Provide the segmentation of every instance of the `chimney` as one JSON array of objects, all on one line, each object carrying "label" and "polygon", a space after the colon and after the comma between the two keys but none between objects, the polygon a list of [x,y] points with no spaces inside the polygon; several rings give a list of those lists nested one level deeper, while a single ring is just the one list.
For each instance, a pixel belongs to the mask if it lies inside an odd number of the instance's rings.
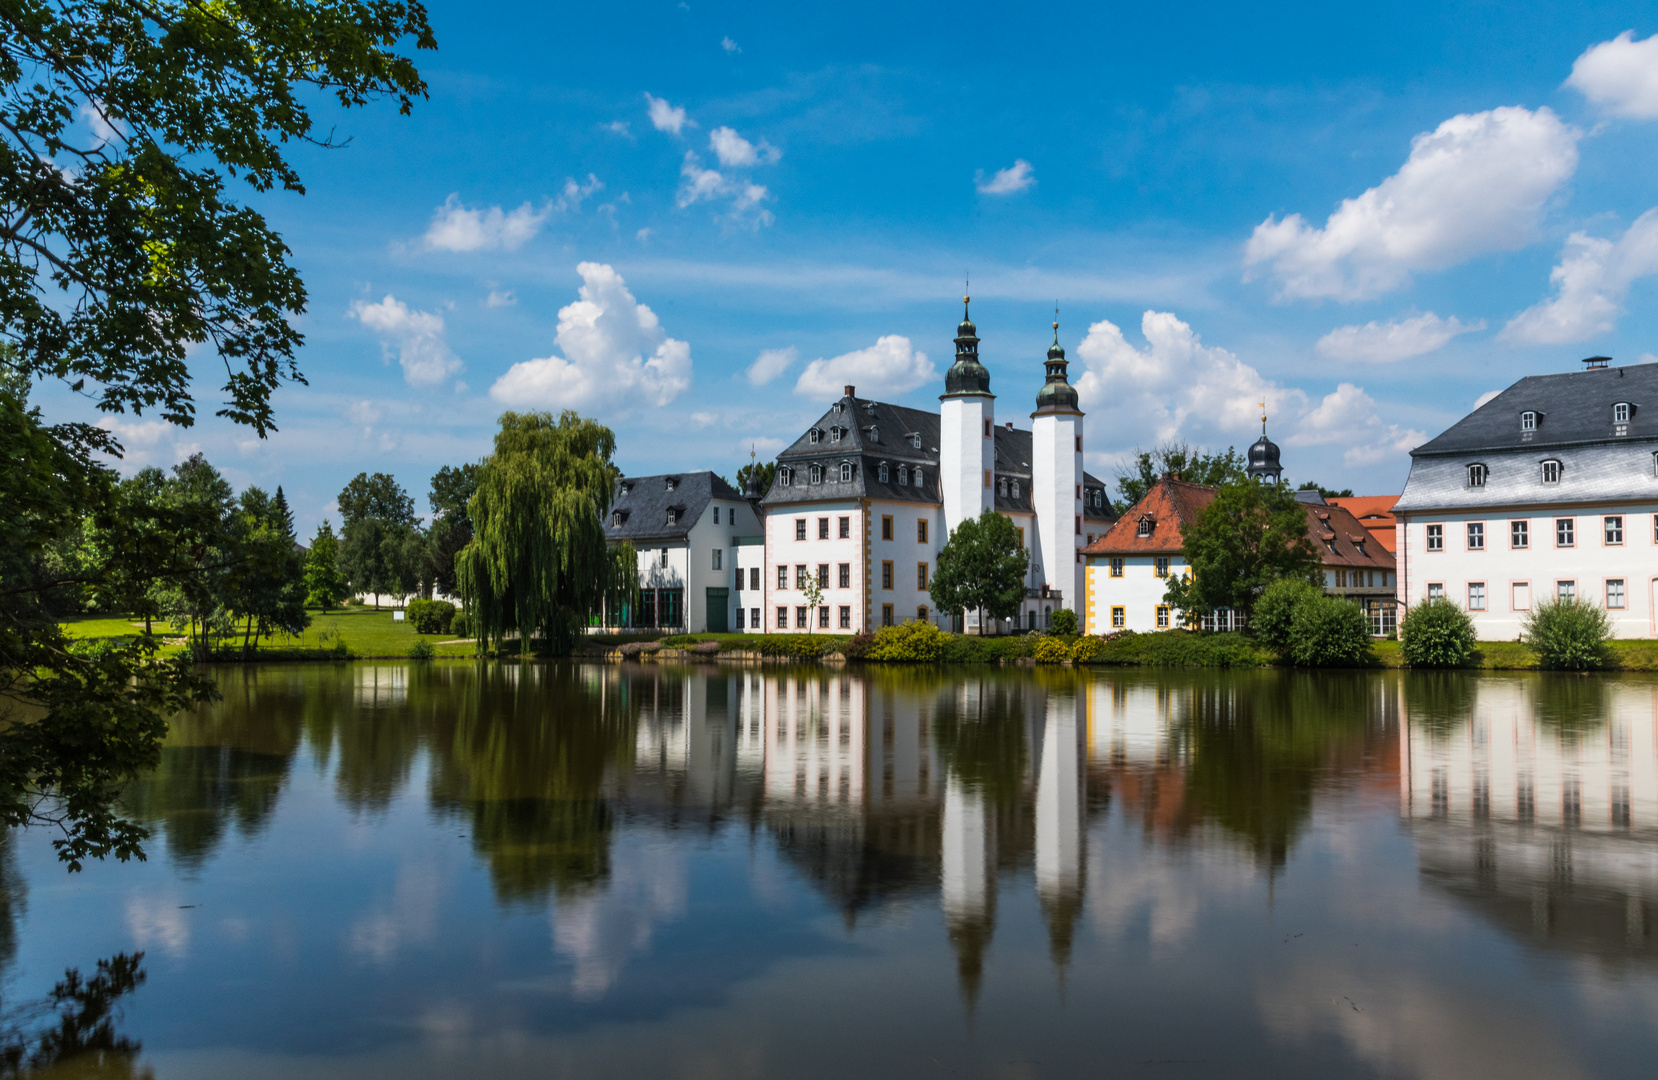
[{"label": "chimney", "polygon": [[844,396],[847,398],[855,398],[855,385],[844,385]]},{"label": "chimney", "polygon": [[1006,430],[1013,430],[1013,426],[1014,426],[1012,421],[1006,421]]},{"label": "chimney", "polygon": [[1592,356],[1582,360],[1586,370],[1594,370],[1606,368],[1612,358],[1605,356]]}]

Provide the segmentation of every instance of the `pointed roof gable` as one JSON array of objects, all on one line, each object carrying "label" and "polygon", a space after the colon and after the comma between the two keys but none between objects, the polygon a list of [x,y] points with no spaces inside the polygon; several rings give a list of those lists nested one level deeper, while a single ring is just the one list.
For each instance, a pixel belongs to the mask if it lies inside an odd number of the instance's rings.
[{"label": "pointed roof gable", "polygon": [[[1211,486],[1189,483],[1164,476],[1105,533],[1082,550],[1086,555],[1105,555],[1179,554],[1183,547],[1183,528],[1190,525],[1200,510],[1214,500],[1217,488]],[[1141,520],[1150,519],[1149,531],[1142,535]]]}]

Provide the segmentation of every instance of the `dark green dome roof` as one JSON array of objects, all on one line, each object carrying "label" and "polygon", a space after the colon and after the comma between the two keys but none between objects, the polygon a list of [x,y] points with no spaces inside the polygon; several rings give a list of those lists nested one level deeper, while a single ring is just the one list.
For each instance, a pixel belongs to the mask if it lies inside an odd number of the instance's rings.
[{"label": "dark green dome roof", "polygon": [[1080,411],[1077,390],[1068,383],[1068,364],[1063,347],[1059,343],[1057,335],[1057,321],[1053,324],[1055,338],[1047,353],[1046,367],[1046,381],[1037,394],[1037,412],[1071,412]]},{"label": "dark green dome roof", "polygon": [[964,296],[964,317],[957,330],[955,361],[946,372],[946,396],[990,394],[990,374],[977,357],[978,340],[975,326],[968,316],[967,307],[971,298]]}]

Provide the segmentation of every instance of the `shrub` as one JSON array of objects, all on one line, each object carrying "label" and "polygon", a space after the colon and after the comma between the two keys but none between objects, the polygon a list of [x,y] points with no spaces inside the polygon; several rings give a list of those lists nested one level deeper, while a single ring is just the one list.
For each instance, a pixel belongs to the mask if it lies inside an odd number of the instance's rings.
[{"label": "shrub", "polygon": [[1058,664],[1069,658],[1070,650],[1065,642],[1054,637],[1046,637],[1036,644],[1033,651],[1034,657],[1038,664]]},{"label": "shrub", "polygon": [[1265,589],[1256,603],[1250,621],[1250,628],[1256,638],[1282,655],[1287,655],[1290,643],[1292,622],[1296,609],[1307,601],[1319,599],[1322,594],[1317,587],[1303,580],[1291,578],[1282,578],[1273,582]]},{"label": "shrub", "polygon": [[1288,657],[1296,665],[1320,667],[1347,667],[1365,665],[1371,658],[1372,641],[1368,616],[1353,602],[1335,597],[1315,596],[1295,605],[1289,632]]},{"label": "shrub", "polygon": [[704,656],[716,654],[721,651],[721,643],[716,640],[705,641],[700,642],[693,646],[690,651],[698,655],[704,655]]},{"label": "shrub", "polygon": [[450,629],[452,635],[461,638],[470,637],[470,621],[468,615],[464,612],[456,612],[451,620]]},{"label": "shrub", "polygon": [[821,656],[824,652],[833,651],[834,640],[826,635],[767,635],[760,638],[757,644],[757,650],[764,656],[778,656],[796,659],[815,659]]},{"label": "shrub", "polygon": [[1476,642],[1474,626],[1469,614],[1449,599],[1433,598],[1409,608],[1400,627],[1401,652],[1407,665],[1420,668],[1449,668],[1465,666],[1470,663]]},{"label": "shrub", "polygon": [[687,634],[668,635],[659,640],[664,647],[684,647],[696,644],[700,641],[695,635]]},{"label": "shrub", "polygon": [[455,605],[449,601],[417,600],[408,603],[405,616],[419,634],[439,634],[448,633],[456,611]]},{"label": "shrub", "polygon": [[849,660],[862,660],[867,658],[869,650],[873,647],[876,635],[866,632],[855,635],[847,642],[845,654]]},{"label": "shrub", "polygon": [[431,643],[423,638],[418,638],[410,648],[409,655],[411,659],[422,661],[428,661],[434,658],[435,651]]},{"label": "shrub", "polygon": [[874,640],[866,654],[866,659],[887,662],[937,662],[943,654],[946,634],[930,622],[915,621],[898,625],[880,628],[874,636]]},{"label": "shrub", "polygon": [[645,653],[655,653],[663,647],[658,641],[636,641],[622,645],[619,650],[622,656],[630,658],[639,656]]},{"label": "shrub", "polygon": [[1060,609],[1052,614],[1049,629],[1049,633],[1056,636],[1072,637],[1077,634],[1077,615],[1075,611],[1070,609]]},{"label": "shrub", "polygon": [[1605,666],[1608,660],[1608,642],[1611,637],[1611,626],[1605,613],[1599,606],[1573,598],[1543,602],[1533,609],[1524,624],[1524,637],[1536,653],[1539,667],[1562,670],[1588,670]]},{"label": "shrub", "polygon": [[1104,647],[1104,643],[1100,638],[1092,637],[1082,637],[1072,644],[1069,651],[1069,658],[1075,663],[1082,664],[1091,662]]}]

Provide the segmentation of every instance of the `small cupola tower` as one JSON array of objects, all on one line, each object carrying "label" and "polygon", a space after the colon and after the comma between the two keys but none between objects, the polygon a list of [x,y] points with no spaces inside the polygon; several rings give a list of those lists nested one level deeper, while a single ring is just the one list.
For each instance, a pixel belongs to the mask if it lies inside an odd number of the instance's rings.
[{"label": "small cupola tower", "polygon": [[1255,480],[1276,483],[1281,482],[1282,472],[1279,447],[1267,437],[1267,419],[1264,401],[1261,405],[1262,411],[1262,436],[1248,448],[1246,473]]},{"label": "small cupola tower", "polygon": [[1079,552],[1084,540],[1081,531],[1083,463],[1082,458],[1083,418],[1076,389],[1068,383],[1066,354],[1058,339],[1057,317],[1052,326],[1055,337],[1045,356],[1045,381],[1036,396],[1036,410],[1032,414],[1032,498],[1036,513],[1034,554],[1038,567],[1037,582],[1060,595],[1053,608],[1069,608],[1082,615],[1080,599],[1084,573]]},{"label": "small cupola tower", "polygon": [[990,391],[990,375],[978,356],[979,339],[970,316],[970,296],[963,296],[964,316],[957,328],[955,361],[946,373],[946,393],[940,397],[940,480],[945,530],[942,543],[964,518],[975,518],[991,505],[994,458],[994,396]]}]

